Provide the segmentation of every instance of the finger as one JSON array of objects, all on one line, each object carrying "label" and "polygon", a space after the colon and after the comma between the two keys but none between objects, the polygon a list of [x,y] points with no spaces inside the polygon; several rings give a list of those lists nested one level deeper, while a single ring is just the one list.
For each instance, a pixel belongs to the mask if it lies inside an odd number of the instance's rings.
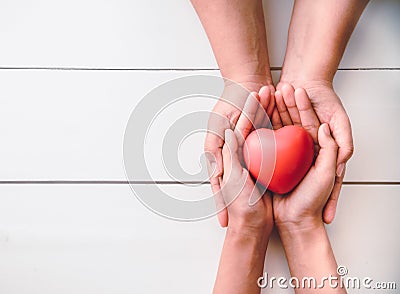
[{"label": "finger", "polygon": [[287,125],[293,125],[293,123],[290,117],[290,115],[286,107],[281,91],[276,91],[275,94],[276,105],[281,119],[282,124],[286,126]]},{"label": "finger", "polygon": [[258,98],[258,93],[252,92],[247,99],[239,118],[236,124],[235,129],[236,134],[237,132],[238,144],[242,146],[247,136],[252,130],[254,126],[257,111],[260,105]]},{"label": "finger", "polygon": [[211,177],[210,180],[211,187],[213,194],[216,207],[216,210],[218,214],[218,220],[221,226],[222,227],[226,227],[228,224],[228,214],[225,201],[221,192],[221,186],[220,179],[222,178],[216,177]]},{"label": "finger", "polygon": [[291,119],[294,125],[302,126],[302,122],[300,116],[299,111],[296,104],[295,97],[295,91],[293,87],[289,84],[284,84],[282,87],[281,92],[282,96]]},{"label": "finger", "polygon": [[332,191],[327,203],[326,204],[324,208],[323,215],[323,219],[325,223],[330,224],[334,220],[335,216],[341,189],[343,182],[345,171],[343,171],[342,176],[338,177],[336,175],[335,179],[335,183]]},{"label": "finger", "polygon": [[[266,110],[267,109],[270,102],[269,88],[266,90],[265,89],[262,97],[258,92],[257,95],[259,101],[254,121],[254,129],[258,128],[265,127],[265,124],[268,118],[268,116]],[[265,91],[269,92],[265,94]]]},{"label": "finger", "polygon": [[320,150],[315,163],[315,166],[319,173],[328,179],[330,178],[334,179],[336,167],[337,153],[338,147],[330,132],[329,125],[325,123],[320,126],[318,133],[318,141],[320,146]]},{"label": "finger", "polygon": [[225,202],[223,197],[222,197],[220,181],[221,181],[223,171],[222,154],[222,149],[218,147],[215,149],[205,147],[206,153],[208,172],[210,176],[210,183],[212,192],[214,196],[214,200],[216,205],[216,209],[218,213],[218,219],[221,227],[226,227],[228,224],[228,215]]},{"label": "finger", "polygon": [[267,107],[267,112],[268,118],[271,118],[273,112],[275,108],[275,101],[274,92],[271,92],[270,97],[270,102],[268,108]]},{"label": "finger", "polygon": [[239,178],[240,178],[242,173],[243,169],[238,156],[238,142],[236,136],[231,129],[227,129],[225,132],[225,143],[222,151],[224,172],[223,181],[226,183],[230,181],[234,181]]},{"label": "finger", "polygon": [[222,156],[222,147],[224,142],[223,138],[216,135],[208,132],[206,135],[204,146],[205,155],[207,160],[208,166],[208,172],[211,177],[218,177],[222,176],[223,171]]},{"label": "finger", "polygon": [[[218,219],[221,227],[226,227],[228,223],[228,216],[225,203],[221,193],[220,181],[222,177],[223,171],[222,152],[222,148],[224,141],[223,136],[212,131],[208,131],[206,137],[204,148],[205,154],[207,159],[207,163],[208,171],[210,178],[210,182],[212,193],[213,193],[217,211],[218,211]],[[212,128],[214,126],[210,118],[209,124],[209,128]]]},{"label": "finger", "polygon": [[276,90],[281,90],[283,85],[286,83],[282,82],[279,82],[277,86],[276,85]]},{"label": "finger", "polygon": [[303,88],[299,88],[294,91],[295,100],[299,113],[302,127],[311,135],[316,145],[318,142],[318,130],[320,126],[320,122],[312,106],[311,102],[307,93]]},{"label": "finger", "polygon": [[259,90],[260,101],[264,108],[269,118],[270,116],[271,118],[275,105],[275,101],[274,97],[273,92],[269,86],[264,86]]},{"label": "finger", "polygon": [[337,168],[336,173],[338,177],[343,173],[346,162],[350,159],[354,151],[354,147],[352,134],[351,125],[350,121],[345,111],[343,111],[335,116],[333,122],[331,123],[332,127],[332,132],[333,136],[339,147],[338,153]]},{"label": "finger", "polygon": [[210,113],[208,123],[206,136],[204,144],[204,148],[205,154],[209,163],[209,166],[213,167],[212,172],[214,173],[210,173],[210,168],[209,171],[210,176],[218,176],[222,175],[223,170],[222,161],[222,155],[221,153],[224,142],[224,135],[225,129],[230,128],[231,126],[229,119],[223,114],[217,112],[214,110]]},{"label": "finger", "polygon": [[274,131],[275,130],[279,129],[283,127],[279,113],[277,109],[278,108],[275,108],[272,114],[271,120]]},{"label": "finger", "polygon": [[259,107],[258,111],[256,116],[260,118],[260,123],[256,124],[256,128],[262,127],[266,127],[268,126],[270,121],[269,122],[268,108],[269,110],[274,103],[274,102],[271,95],[271,91],[269,87],[265,86],[260,89],[259,94],[260,103],[262,107]]}]

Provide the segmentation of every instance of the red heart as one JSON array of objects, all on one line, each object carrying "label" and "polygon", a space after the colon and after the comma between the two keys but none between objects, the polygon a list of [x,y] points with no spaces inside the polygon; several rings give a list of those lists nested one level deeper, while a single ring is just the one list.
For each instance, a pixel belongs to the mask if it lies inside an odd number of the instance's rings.
[{"label": "red heart", "polygon": [[267,187],[273,192],[280,194],[285,194],[292,190],[303,178],[312,164],[314,155],[314,145],[313,140],[309,133],[301,127],[295,126],[286,126],[275,131],[264,128],[253,131],[246,139],[243,151],[244,160],[251,175],[260,183]]}]

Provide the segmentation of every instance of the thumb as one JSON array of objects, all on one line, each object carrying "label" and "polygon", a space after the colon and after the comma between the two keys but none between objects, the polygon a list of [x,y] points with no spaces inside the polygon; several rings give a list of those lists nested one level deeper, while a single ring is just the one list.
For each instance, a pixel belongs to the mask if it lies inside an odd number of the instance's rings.
[{"label": "thumb", "polygon": [[242,172],[242,167],[239,159],[238,152],[238,143],[235,133],[230,129],[225,130],[225,143],[223,147],[222,153],[224,169],[224,181],[228,180],[230,176],[236,177],[235,176]]},{"label": "thumb", "polygon": [[338,145],[339,149],[338,148],[337,168],[336,173],[339,177],[343,175],[346,162],[350,159],[352,155],[354,150],[354,146],[350,120],[345,112],[341,114],[332,122],[331,127],[333,136]]},{"label": "thumb", "polygon": [[322,174],[335,176],[336,166],[337,160],[338,146],[333,138],[331,134],[330,129],[328,124],[324,123],[319,127],[318,134],[318,141],[320,146],[320,150],[315,163],[316,169],[320,170]]}]

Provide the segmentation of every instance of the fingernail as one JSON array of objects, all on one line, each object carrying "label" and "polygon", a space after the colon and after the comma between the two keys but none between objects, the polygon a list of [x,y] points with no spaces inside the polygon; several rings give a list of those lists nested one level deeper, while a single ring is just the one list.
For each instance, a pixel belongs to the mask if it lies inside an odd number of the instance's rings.
[{"label": "fingernail", "polygon": [[267,91],[268,88],[269,90],[268,86],[264,86],[260,89],[259,94],[259,95],[263,95],[265,91]]},{"label": "fingernail", "polygon": [[325,123],[323,126],[323,130],[326,135],[329,136],[330,136],[330,130],[329,125]]},{"label": "fingernail", "polygon": [[337,168],[337,169],[336,173],[338,177],[341,177],[343,173],[345,166],[344,162],[343,164],[342,162]]}]

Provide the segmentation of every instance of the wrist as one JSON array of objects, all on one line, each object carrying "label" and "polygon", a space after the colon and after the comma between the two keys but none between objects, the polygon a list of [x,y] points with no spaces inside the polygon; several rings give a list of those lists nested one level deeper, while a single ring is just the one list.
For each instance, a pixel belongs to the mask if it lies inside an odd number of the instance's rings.
[{"label": "wrist", "polygon": [[252,224],[246,223],[247,224],[239,223],[238,223],[233,220],[231,222],[230,220],[227,230],[227,235],[229,234],[238,237],[243,236],[241,237],[246,238],[250,237],[256,239],[261,242],[262,240],[263,242],[268,241],[268,240],[271,234],[273,226],[273,224],[269,224],[264,222],[261,222],[256,224]]},{"label": "wrist", "polygon": [[337,71],[337,67],[330,67],[326,65],[316,64],[312,62],[293,62],[285,60],[282,69],[280,81],[284,81],[288,82],[295,81],[314,81],[319,82],[332,83],[335,75]]},{"label": "wrist", "polygon": [[225,81],[227,85],[233,83],[237,83],[243,86],[249,91],[254,91],[259,92],[260,88],[267,85],[273,87],[273,82],[269,66],[266,68],[258,69],[256,65],[250,69],[242,69],[241,72],[232,72],[220,70],[222,75],[226,80]]},{"label": "wrist", "polygon": [[324,224],[322,218],[323,217],[309,217],[307,218],[299,218],[296,220],[275,220],[275,224],[277,228],[279,233],[282,237],[289,236],[300,236],[303,234],[308,234],[312,232],[320,231],[321,229],[325,230]]},{"label": "wrist", "polygon": [[229,242],[234,243],[243,248],[247,247],[252,248],[257,248],[260,250],[266,250],[270,236],[270,232],[268,230],[260,228],[236,227],[228,226],[226,233],[225,240]]},{"label": "wrist", "polygon": [[304,88],[307,92],[309,96],[314,97],[318,97],[323,96],[321,92],[322,91],[323,92],[327,90],[332,91],[334,91],[333,84],[331,81],[325,80],[319,79],[321,80],[315,79],[313,80],[309,79],[307,80],[303,77],[285,76],[281,76],[279,83],[277,85],[277,90],[281,89],[282,85],[286,83],[291,85],[295,88]]},{"label": "wrist", "polygon": [[326,75],[322,74],[309,74],[305,72],[301,72],[291,71],[288,69],[283,68],[280,78],[279,83],[288,83],[292,85],[297,88],[297,87],[301,87],[305,88],[312,87],[321,86],[333,88],[333,76],[331,78]]},{"label": "wrist", "polygon": [[322,240],[326,239],[326,230],[322,220],[318,221],[307,221],[295,223],[291,222],[284,223],[277,226],[278,231],[284,248],[287,250],[294,250],[300,252],[306,252],[310,248],[314,246]]}]

